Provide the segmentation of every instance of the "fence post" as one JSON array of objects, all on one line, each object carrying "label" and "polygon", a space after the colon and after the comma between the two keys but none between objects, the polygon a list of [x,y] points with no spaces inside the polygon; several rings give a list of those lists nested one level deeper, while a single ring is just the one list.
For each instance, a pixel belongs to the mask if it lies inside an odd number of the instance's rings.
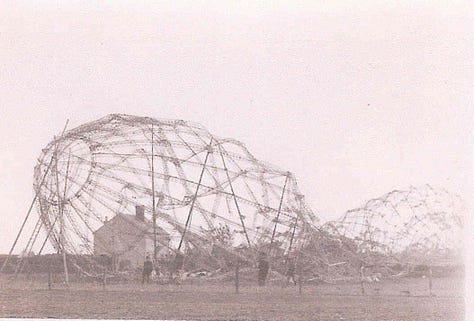
[{"label": "fence post", "polygon": [[434,295],[432,293],[432,269],[430,266],[428,271],[429,285],[429,294],[430,296]]},{"label": "fence post", "polygon": [[302,268],[300,263],[298,266],[298,288],[299,294],[302,294],[302,285],[303,281],[302,274]]},{"label": "fence post", "polygon": [[52,274],[50,269],[48,272],[48,289],[51,290],[52,286]]},{"label": "fence post", "polygon": [[364,266],[361,266],[360,271],[360,282],[362,295],[365,295],[365,291],[364,278],[365,278],[364,273]]},{"label": "fence post", "polygon": [[103,290],[105,290],[106,286],[106,268],[104,267],[103,275],[102,286]]},{"label": "fence post", "polygon": [[54,255],[53,257],[52,255],[49,259],[48,272],[48,289],[51,290],[52,286],[52,264]]},{"label": "fence post", "polygon": [[238,293],[239,293],[239,274],[240,262],[237,261],[235,269],[235,292]]}]

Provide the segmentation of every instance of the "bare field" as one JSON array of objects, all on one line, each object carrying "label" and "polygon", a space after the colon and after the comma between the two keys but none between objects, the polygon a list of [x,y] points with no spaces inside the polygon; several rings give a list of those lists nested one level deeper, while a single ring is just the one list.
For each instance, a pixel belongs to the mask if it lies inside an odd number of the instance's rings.
[{"label": "bare field", "polygon": [[298,287],[283,288],[277,284],[261,288],[248,284],[243,284],[237,295],[232,283],[212,284],[201,282],[179,285],[158,285],[120,284],[108,285],[105,290],[100,285],[82,284],[72,284],[69,290],[58,284],[52,290],[48,290],[46,284],[35,281],[12,281],[1,279],[0,308],[0,317],[72,318],[121,319],[187,319],[210,320],[378,320],[401,320],[405,321],[418,320],[464,320],[463,278],[440,278],[433,280],[433,297],[428,295],[428,281],[424,279],[406,279],[366,284],[366,295],[361,295],[360,284],[316,285],[304,285],[302,294],[298,294]]}]

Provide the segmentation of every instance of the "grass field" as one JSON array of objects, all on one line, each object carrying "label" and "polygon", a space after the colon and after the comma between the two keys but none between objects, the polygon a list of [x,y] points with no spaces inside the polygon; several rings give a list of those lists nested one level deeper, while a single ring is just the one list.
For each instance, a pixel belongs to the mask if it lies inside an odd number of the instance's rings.
[{"label": "grass field", "polygon": [[72,318],[121,319],[187,319],[210,320],[360,320],[401,320],[405,321],[418,320],[464,320],[463,278],[437,278],[433,280],[433,296],[428,295],[428,281],[424,279],[405,279],[366,284],[366,295],[361,295],[360,284],[316,285],[305,285],[299,295],[298,287],[292,286],[285,288],[275,284],[260,288],[250,284],[243,284],[240,293],[236,293],[232,282],[217,284],[202,282],[181,285],[131,284],[119,284],[107,285],[104,291],[101,285],[83,284],[72,284],[68,290],[63,285],[57,284],[50,291],[45,282],[31,281],[13,281],[3,278],[1,282],[0,305],[0,317]]}]

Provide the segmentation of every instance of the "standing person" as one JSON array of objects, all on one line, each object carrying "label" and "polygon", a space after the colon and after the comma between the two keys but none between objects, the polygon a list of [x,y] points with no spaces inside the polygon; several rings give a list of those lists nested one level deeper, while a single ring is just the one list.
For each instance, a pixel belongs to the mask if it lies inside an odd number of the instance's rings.
[{"label": "standing person", "polygon": [[150,276],[153,270],[153,264],[148,255],[147,255],[145,260],[144,263],[142,277],[142,284],[146,283],[150,283]]},{"label": "standing person", "polygon": [[184,265],[184,256],[181,252],[177,252],[173,262],[172,272],[171,276],[171,280],[177,284],[181,284],[182,272]]},{"label": "standing person", "polygon": [[154,274],[154,280],[159,280],[160,278],[160,268],[158,262],[158,261],[157,259],[154,263],[154,264],[153,268],[155,273]]},{"label": "standing person", "polygon": [[258,285],[260,286],[264,286],[265,284],[269,269],[269,264],[266,253],[262,252],[260,255],[258,262]]},{"label": "standing person", "polygon": [[286,283],[287,287],[290,282],[290,280],[292,280],[293,284],[297,286],[297,282],[295,276],[295,272],[296,268],[295,264],[294,259],[289,257],[287,260],[287,269],[286,274],[287,278]]}]

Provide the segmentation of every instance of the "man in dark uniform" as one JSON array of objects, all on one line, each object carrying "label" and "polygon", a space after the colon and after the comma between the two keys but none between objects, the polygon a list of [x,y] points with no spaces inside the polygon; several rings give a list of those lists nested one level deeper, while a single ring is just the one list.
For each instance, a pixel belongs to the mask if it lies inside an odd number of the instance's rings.
[{"label": "man in dark uniform", "polygon": [[267,258],[266,253],[262,252],[260,255],[258,262],[258,285],[260,286],[264,286],[266,281],[267,276],[269,269],[269,263]]},{"label": "man in dark uniform", "polygon": [[146,258],[144,262],[142,277],[142,284],[146,283],[150,283],[150,276],[153,270],[153,264],[149,256],[146,256]]},{"label": "man in dark uniform", "polygon": [[177,284],[181,284],[182,273],[184,265],[184,256],[181,252],[177,252],[173,262],[172,271],[171,276],[170,274],[171,281]]},{"label": "man in dark uniform", "polygon": [[295,263],[293,258],[289,257],[288,256],[287,263],[287,269],[286,273],[287,279],[286,284],[287,286],[290,282],[291,279],[294,285],[296,285],[297,284],[295,276]]},{"label": "man in dark uniform", "polygon": [[152,262],[154,263],[154,267],[153,268],[155,273],[154,275],[157,281],[160,277],[160,271],[161,273],[160,268],[158,262],[159,261],[154,261],[156,262]]}]

